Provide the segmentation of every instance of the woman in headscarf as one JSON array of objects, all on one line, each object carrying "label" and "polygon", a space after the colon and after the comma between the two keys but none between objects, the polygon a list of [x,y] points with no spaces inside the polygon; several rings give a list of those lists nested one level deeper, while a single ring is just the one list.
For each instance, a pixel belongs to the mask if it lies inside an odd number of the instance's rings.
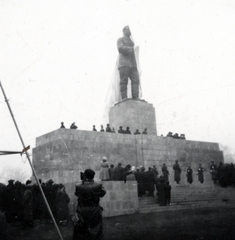
[{"label": "woman in headscarf", "polygon": [[107,162],[107,158],[104,156],[102,160],[102,163],[100,165],[100,180],[105,181],[105,180],[109,180],[110,179],[109,172],[109,164]]}]

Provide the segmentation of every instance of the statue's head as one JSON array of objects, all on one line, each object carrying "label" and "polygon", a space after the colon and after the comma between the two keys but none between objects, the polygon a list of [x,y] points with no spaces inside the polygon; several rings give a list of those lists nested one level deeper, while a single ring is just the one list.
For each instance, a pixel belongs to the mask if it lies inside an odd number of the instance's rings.
[{"label": "statue's head", "polygon": [[132,36],[131,35],[131,32],[129,26],[125,26],[123,29],[123,34],[128,37]]}]

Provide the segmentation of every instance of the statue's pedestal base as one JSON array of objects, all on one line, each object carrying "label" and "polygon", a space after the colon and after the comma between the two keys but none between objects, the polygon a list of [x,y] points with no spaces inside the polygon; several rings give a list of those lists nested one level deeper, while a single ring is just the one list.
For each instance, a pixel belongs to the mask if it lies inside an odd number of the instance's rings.
[{"label": "statue's pedestal base", "polygon": [[116,104],[112,107],[110,108],[109,115],[109,122],[111,126],[115,128],[116,132],[118,131],[120,125],[121,126],[122,126],[124,130],[128,127],[130,128],[132,134],[134,133],[136,129],[140,129],[139,130],[141,134],[144,130],[144,128],[147,128],[147,133],[150,134],[157,134],[156,123],[155,110],[152,104],[150,104],[145,101],[140,99],[141,100],[126,99]]}]

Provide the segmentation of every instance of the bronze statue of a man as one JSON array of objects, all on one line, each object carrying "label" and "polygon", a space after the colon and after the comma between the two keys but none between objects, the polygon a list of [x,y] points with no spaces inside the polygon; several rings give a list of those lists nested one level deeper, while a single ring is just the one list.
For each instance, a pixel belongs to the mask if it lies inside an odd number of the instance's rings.
[{"label": "bronze statue of a man", "polygon": [[122,100],[127,98],[127,89],[128,79],[129,77],[131,81],[131,85],[132,97],[134,99],[138,99],[139,97],[139,74],[137,69],[137,65],[134,47],[134,42],[131,40],[130,35],[131,37],[131,32],[129,26],[125,26],[123,29],[123,37],[119,38],[117,42],[117,46],[119,54],[119,59],[118,68],[120,76],[120,88],[121,96]]}]

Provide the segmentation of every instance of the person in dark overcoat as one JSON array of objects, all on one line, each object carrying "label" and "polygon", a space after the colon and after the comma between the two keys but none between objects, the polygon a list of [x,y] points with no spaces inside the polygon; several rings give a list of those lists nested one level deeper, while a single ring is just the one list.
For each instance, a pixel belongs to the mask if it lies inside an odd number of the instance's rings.
[{"label": "person in dark overcoat", "polygon": [[[56,191],[57,193],[56,187],[53,180],[51,179],[49,179],[46,183],[44,188],[42,189],[45,191],[45,195],[50,208],[54,217],[56,218],[56,203],[55,205]],[[45,217],[46,219],[50,219],[51,217],[47,209],[45,212]]]},{"label": "person in dark overcoat", "polygon": [[144,179],[145,191],[148,191],[149,192],[149,196],[154,197],[154,190],[155,178],[154,174],[152,170],[152,167],[150,167],[149,166],[148,171],[147,170],[144,174]]},{"label": "person in dark overcoat", "polygon": [[211,161],[210,169],[210,173],[213,181],[215,184],[217,181],[217,165],[213,162],[215,161]]},{"label": "person in dark overcoat", "polygon": [[165,192],[165,186],[166,186],[164,178],[161,175],[160,180],[157,185],[157,190],[158,200],[158,204],[159,202],[160,206],[164,206],[165,204],[165,200],[166,202],[165,197],[166,197]]},{"label": "person in dark overcoat", "polygon": [[95,183],[93,179],[94,179],[95,172],[91,169],[86,169],[84,172],[84,178],[82,184],[77,184],[75,194],[78,198],[77,201],[77,208],[76,212],[80,218],[80,224],[76,224],[74,227],[73,240],[78,240],[82,239],[85,240],[89,240],[102,239],[103,233],[102,214],[103,208],[99,205],[100,199],[107,193],[100,183]]},{"label": "person in dark overcoat", "polygon": [[137,183],[138,193],[138,197],[142,197],[144,194],[144,183],[143,176],[140,171],[140,168],[136,168],[136,170],[134,174],[135,174],[135,176]]},{"label": "person in dark overcoat", "polygon": [[204,182],[204,174],[203,176],[204,168],[202,167],[202,163],[201,165],[200,163],[197,171],[198,179],[198,181],[202,183]]},{"label": "person in dark overcoat", "polygon": [[165,162],[162,167],[163,179],[164,177],[165,182],[168,182],[169,180],[169,172],[166,165],[165,166]]},{"label": "person in dark overcoat", "polygon": [[180,179],[181,169],[179,165],[178,160],[176,160],[174,166],[173,164],[174,176],[174,180],[175,180],[178,185],[180,181]]},{"label": "person in dark overcoat", "polygon": [[32,185],[28,184],[30,185],[26,185],[22,200],[24,212],[23,215],[23,228],[32,227],[33,227],[33,200]]},{"label": "person in dark overcoat", "polygon": [[0,238],[1,240],[5,240],[9,239],[7,237],[7,225],[5,216],[0,210]]},{"label": "person in dark overcoat", "polygon": [[192,184],[193,180],[193,174],[192,176],[193,172],[193,171],[191,167],[189,165],[186,171],[187,182],[191,184]]},{"label": "person in dark overcoat", "polygon": [[152,169],[153,173],[154,173],[155,183],[155,189],[157,189],[156,186],[157,188],[158,174],[159,174],[157,169],[155,165],[154,165]]},{"label": "person in dark overcoat", "polygon": [[61,225],[65,225],[67,222],[69,215],[68,205],[70,201],[70,199],[68,195],[65,190],[65,188],[62,184],[58,189],[56,197],[56,212],[57,220]]},{"label": "person in dark overcoat", "polygon": [[111,164],[109,169],[109,173],[110,181],[114,181],[115,179],[114,165],[112,164]]},{"label": "person in dark overcoat", "polygon": [[168,181],[167,183],[166,181],[165,190],[165,205],[170,205],[171,199],[171,186]]},{"label": "person in dark overcoat", "polygon": [[118,181],[122,181],[123,179],[124,168],[122,167],[122,163],[118,163],[118,164],[114,169],[115,180]]}]

